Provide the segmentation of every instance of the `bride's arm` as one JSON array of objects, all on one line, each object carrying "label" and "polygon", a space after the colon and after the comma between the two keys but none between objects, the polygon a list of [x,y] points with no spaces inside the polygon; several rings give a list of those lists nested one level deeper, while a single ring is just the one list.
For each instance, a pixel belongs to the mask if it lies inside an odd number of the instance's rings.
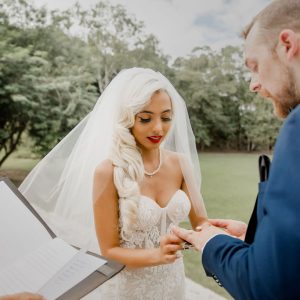
[{"label": "bride's arm", "polygon": [[166,236],[161,239],[159,248],[149,249],[130,249],[120,247],[118,205],[118,197],[116,189],[113,182],[113,168],[112,164],[108,159],[99,165],[96,170],[94,175],[93,196],[93,203],[94,217],[97,236],[102,255],[108,258],[113,259],[129,267],[134,267],[136,268],[171,263],[177,259],[176,251],[181,250],[180,239],[173,235]]},{"label": "bride's arm", "polygon": [[[204,225],[202,224],[208,223],[208,220],[206,215],[201,216],[197,213],[192,200],[191,203],[191,209],[189,214],[189,218],[192,226],[194,230],[199,226]],[[183,182],[181,187],[184,192],[188,195],[189,199],[190,199],[189,191],[185,182],[183,178]],[[199,192],[199,197],[201,197],[201,195]],[[205,204],[202,201],[203,205]],[[199,201],[201,204],[200,200]]]},{"label": "bride's arm", "polygon": [[174,173],[178,172],[181,182],[181,189],[185,192],[189,199],[191,204],[191,209],[189,215],[189,219],[194,230],[199,226],[204,225],[202,224],[208,223],[208,219],[206,210],[205,206],[200,190],[200,186],[196,182],[194,171],[194,169],[191,164],[190,161],[185,154],[179,153],[175,153],[172,165],[174,169]]}]

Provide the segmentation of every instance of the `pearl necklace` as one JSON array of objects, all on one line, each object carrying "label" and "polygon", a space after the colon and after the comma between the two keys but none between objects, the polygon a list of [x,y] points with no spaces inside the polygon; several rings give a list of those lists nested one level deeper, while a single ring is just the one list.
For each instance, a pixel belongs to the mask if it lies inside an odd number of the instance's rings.
[{"label": "pearl necklace", "polygon": [[162,160],[161,149],[159,149],[159,164],[157,168],[158,169],[156,169],[152,172],[147,172],[144,168],[144,174],[148,176],[150,176],[150,178],[155,175],[155,174],[159,172],[160,169],[162,164]]}]

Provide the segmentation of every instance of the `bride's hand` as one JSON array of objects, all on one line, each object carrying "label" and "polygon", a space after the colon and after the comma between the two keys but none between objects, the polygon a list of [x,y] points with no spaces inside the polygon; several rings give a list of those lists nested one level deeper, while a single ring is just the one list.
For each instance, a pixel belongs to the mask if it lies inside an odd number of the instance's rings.
[{"label": "bride's hand", "polygon": [[209,222],[213,225],[222,229],[223,229],[231,235],[232,235],[242,240],[244,240],[247,228],[247,224],[243,223],[245,222],[235,220],[227,219],[209,219]]},{"label": "bride's hand", "polygon": [[177,251],[182,250],[182,240],[180,239],[176,236],[172,234],[162,236],[160,240],[160,246],[157,250],[158,260],[159,264],[166,264],[173,263],[176,259],[180,257],[180,255],[178,255]]}]

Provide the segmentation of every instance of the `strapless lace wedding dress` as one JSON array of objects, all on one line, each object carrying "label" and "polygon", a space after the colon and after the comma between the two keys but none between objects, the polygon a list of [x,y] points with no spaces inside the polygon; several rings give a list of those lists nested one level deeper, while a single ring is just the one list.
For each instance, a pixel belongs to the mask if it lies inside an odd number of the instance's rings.
[{"label": "strapless lace wedding dress", "polygon": [[[178,300],[184,299],[185,289],[185,276],[184,272],[183,259],[179,258],[174,263],[150,267],[132,269],[126,268],[112,279],[107,282],[100,288],[101,292],[101,299],[110,300]],[[146,196],[141,196],[138,209],[138,228],[128,240],[121,240],[122,247],[131,248],[143,248],[147,249],[159,247],[159,241],[161,236],[169,233],[172,225],[177,225],[188,217],[191,207],[190,202],[186,194],[181,190],[177,190],[170,200],[167,206],[162,208],[152,199]]]}]

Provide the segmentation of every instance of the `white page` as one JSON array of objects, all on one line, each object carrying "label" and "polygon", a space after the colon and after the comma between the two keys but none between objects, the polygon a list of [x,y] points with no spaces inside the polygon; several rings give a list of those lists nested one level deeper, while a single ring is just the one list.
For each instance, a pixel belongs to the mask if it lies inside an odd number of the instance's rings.
[{"label": "white page", "polygon": [[41,245],[48,241],[52,241],[52,238],[46,229],[25,205],[10,189],[5,182],[1,181],[0,184],[0,256],[0,270],[14,262],[18,259],[38,248]]},{"label": "white page", "polygon": [[32,292],[36,292],[59,271],[63,268],[63,266],[79,251],[58,238],[56,238],[43,245],[35,251],[18,260],[9,266],[0,271],[0,295],[16,293],[24,291]]},{"label": "white page", "polygon": [[107,262],[107,261],[87,254],[82,251],[79,251],[51,280],[37,292],[42,295],[48,300],[52,300],[56,299],[85,278]]}]

